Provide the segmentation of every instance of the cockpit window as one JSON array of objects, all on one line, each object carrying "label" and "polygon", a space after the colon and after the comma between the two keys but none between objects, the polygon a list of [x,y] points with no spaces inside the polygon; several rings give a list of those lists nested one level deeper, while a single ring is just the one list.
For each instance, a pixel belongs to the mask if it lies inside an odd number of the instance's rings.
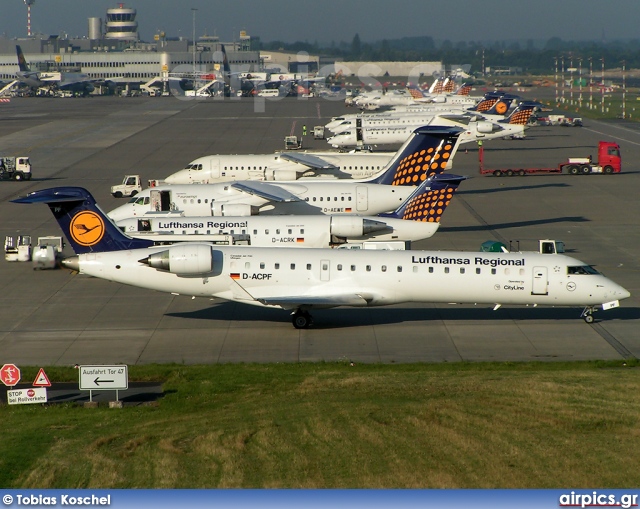
[{"label": "cockpit window", "polygon": [[133,197],[127,202],[130,203],[134,203],[140,198],[134,197]]},{"label": "cockpit window", "polygon": [[600,273],[592,267],[587,265],[582,266],[571,266],[567,267],[567,272],[569,275],[576,274],[583,275],[596,274]]}]

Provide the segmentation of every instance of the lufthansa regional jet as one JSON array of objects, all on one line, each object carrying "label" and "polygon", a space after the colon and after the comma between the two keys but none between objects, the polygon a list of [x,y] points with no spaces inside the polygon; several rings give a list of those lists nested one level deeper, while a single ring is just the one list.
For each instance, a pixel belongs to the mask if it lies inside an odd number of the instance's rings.
[{"label": "lufthansa regional jet", "polygon": [[[219,246],[208,243],[184,243],[156,247],[151,240],[129,238],[97,208],[88,211],[83,194],[62,188],[58,193],[60,200],[49,206],[77,255],[62,261],[64,266],[90,276],[152,290],[195,297],[216,298],[252,305],[291,311],[293,327],[306,329],[313,322],[309,310],[342,306],[364,307],[383,306],[410,302],[484,304],[498,309],[501,305],[585,306],[581,316],[590,324],[596,308],[609,309],[619,306],[619,301],[630,296],[628,291],[583,262],[565,255],[527,252],[498,253],[453,251],[401,251],[265,248],[246,246]],[[14,202],[29,203],[51,200],[36,193]]]},{"label": "lufthansa regional jet", "polygon": [[278,182],[240,181],[228,183],[193,185],[170,185],[147,189],[139,193],[127,203],[108,213],[114,221],[162,211],[166,213],[179,213],[185,216],[247,216],[261,214],[339,214],[370,215],[393,211],[412,194],[415,187],[432,175],[444,172],[456,152],[460,128],[425,127],[416,129],[383,171],[371,178],[363,180],[304,181]]}]

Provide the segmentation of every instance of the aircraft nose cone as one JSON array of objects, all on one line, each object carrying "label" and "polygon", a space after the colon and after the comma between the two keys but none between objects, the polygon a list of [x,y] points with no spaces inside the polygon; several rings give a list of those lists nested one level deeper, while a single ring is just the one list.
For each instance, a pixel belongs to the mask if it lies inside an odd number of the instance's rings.
[{"label": "aircraft nose cone", "polygon": [[79,272],[79,257],[77,256],[71,256],[73,257],[66,258],[61,261],[61,264],[66,268]]}]

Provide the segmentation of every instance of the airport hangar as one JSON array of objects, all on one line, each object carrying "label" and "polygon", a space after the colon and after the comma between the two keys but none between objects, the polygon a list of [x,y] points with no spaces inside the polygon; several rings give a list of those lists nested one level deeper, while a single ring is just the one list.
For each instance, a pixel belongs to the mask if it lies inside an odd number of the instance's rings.
[{"label": "airport hangar", "polygon": [[[581,176],[557,175],[502,178],[477,176],[477,153],[473,146],[456,154],[454,172],[476,177],[464,182],[442,219],[443,226],[433,238],[414,244],[417,249],[478,250],[483,240],[519,241],[522,250],[534,250],[540,237],[565,241],[569,254],[592,265],[630,290],[633,296],[616,309],[597,313],[594,325],[584,324],[577,308],[504,308],[494,311],[487,307],[409,304],[376,309],[340,308],[315,312],[316,326],[307,330],[292,329],[287,312],[147,291],[74,274],[66,270],[34,271],[29,263],[0,262],[0,350],[5,360],[24,365],[68,365],[88,363],[127,363],[179,362],[186,363],[331,361],[350,359],[356,362],[424,362],[619,359],[640,356],[640,241],[638,187],[640,176],[640,134],[637,123],[586,121],[583,128],[542,127],[529,130],[526,140],[499,140],[486,143],[485,164],[495,167],[520,164],[551,166],[571,155],[590,154],[601,138],[620,142],[624,158],[622,174]],[[9,200],[33,190],[68,185],[87,187],[106,211],[121,203],[109,195],[109,187],[127,174],[139,174],[144,178],[163,178],[199,156],[218,153],[268,153],[282,148],[285,134],[300,134],[302,125],[320,125],[346,110],[342,102],[315,98],[187,100],[183,98],[97,97],[79,100],[17,98],[0,106],[0,145],[4,154],[29,155],[34,166],[34,179],[27,182],[0,182],[0,235],[60,235],[59,228],[46,206],[12,204]],[[325,141],[307,139],[308,148],[327,149]]]}]

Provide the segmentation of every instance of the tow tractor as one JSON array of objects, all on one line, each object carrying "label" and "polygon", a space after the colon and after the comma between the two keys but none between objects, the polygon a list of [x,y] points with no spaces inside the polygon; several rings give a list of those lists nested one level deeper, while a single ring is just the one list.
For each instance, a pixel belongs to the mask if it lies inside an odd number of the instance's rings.
[{"label": "tow tractor", "polygon": [[123,179],[122,184],[117,185],[111,187],[111,193],[114,197],[118,198],[125,197],[132,197],[142,191],[141,179],[139,175],[126,175]]},{"label": "tow tractor", "polygon": [[285,150],[294,150],[301,149],[302,147],[302,139],[298,140],[298,136],[287,136],[284,138],[285,146]]},{"label": "tow tractor", "polygon": [[479,164],[479,171],[481,175],[492,175],[498,177],[507,176],[548,173],[567,173],[575,175],[596,173],[611,174],[621,172],[621,158],[620,147],[616,142],[600,141],[598,148],[598,162],[593,162],[591,156],[583,157],[573,157],[564,162],[559,163],[557,167],[515,167],[496,169],[484,168],[484,148],[480,141],[478,144]]},{"label": "tow tractor", "polygon": [[31,179],[31,166],[29,157],[25,156],[10,157],[0,156],[0,179],[4,180],[9,179],[18,181]]}]

